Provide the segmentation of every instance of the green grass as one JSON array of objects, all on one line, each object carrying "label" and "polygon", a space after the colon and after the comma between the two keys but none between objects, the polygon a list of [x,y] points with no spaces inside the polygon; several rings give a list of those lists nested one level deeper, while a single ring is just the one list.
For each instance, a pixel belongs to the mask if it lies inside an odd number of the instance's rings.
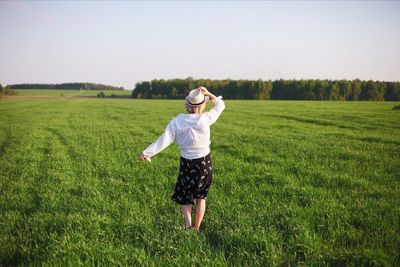
[{"label": "green grass", "polygon": [[113,94],[116,96],[122,96],[131,97],[132,93],[132,91],[130,90],[93,90],[86,90],[83,94],[83,96],[97,96],[98,93],[103,92],[106,96],[110,96]]},{"label": "green grass", "polygon": [[57,90],[37,89],[15,89],[13,90],[19,94],[17,95],[34,96],[47,96],[56,97],[76,95],[83,93],[79,90]]},{"label": "green grass", "polygon": [[226,101],[226,109],[212,129],[212,152],[214,163],[214,178],[207,202],[207,210],[200,233],[184,230],[180,207],[170,200],[178,171],[179,151],[174,144],[148,162],[139,162],[135,156],[160,135],[171,118],[184,110],[183,101],[115,99],[11,99],[0,99],[0,265],[76,265],[80,264],[119,265],[245,265],[249,266],[294,265],[359,265],[400,266],[400,111],[390,110],[396,103],[370,102]]},{"label": "green grass", "polygon": [[15,89],[16,92],[21,96],[45,97],[73,97],[71,96],[78,97],[96,97],[98,93],[103,92],[106,96],[110,96],[113,94],[119,97],[130,97],[133,91],[127,90],[72,90],[58,90],[36,89]]}]

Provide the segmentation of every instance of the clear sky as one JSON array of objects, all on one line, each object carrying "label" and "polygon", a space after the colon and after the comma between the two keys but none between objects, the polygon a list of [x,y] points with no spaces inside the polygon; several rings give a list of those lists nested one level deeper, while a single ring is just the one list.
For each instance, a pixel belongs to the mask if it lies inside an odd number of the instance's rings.
[{"label": "clear sky", "polygon": [[177,1],[126,2],[104,1],[42,1],[0,1],[0,81],[1,85],[20,83],[96,82],[133,89],[135,83],[143,80],[177,78],[246,79],[351,79],[355,78],[394,81],[400,81],[400,1],[311,1],[307,2],[297,1],[288,2],[276,1],[195,1],[191,2]]}]

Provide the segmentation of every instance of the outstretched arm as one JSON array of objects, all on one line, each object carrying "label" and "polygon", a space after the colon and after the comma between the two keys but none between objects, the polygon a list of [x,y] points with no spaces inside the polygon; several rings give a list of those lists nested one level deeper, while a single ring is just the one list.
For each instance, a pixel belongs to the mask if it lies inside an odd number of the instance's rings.
[{"label": "outstretched arm", "polygon": [[139,160],[150,160],[150,158],[160,152],[171,144],[175,139],[175,132],[172,126],[172,120],[168,125],[163,134],[152,144],[145,149],[139,156]]}]

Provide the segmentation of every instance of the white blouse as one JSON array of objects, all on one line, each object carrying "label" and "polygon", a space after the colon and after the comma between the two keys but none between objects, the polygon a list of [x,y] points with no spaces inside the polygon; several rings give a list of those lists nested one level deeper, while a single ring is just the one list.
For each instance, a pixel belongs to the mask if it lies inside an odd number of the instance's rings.
[{"label": "white blouse", "polygon": [[210,111],[199,114],[180,114],[170,121],[166,128],[164,133],[152,144],[146,148],[143,152],[144,155],[149,158],[160,152],[167,147],[173,142],[175,141],[180,148],[182,157],[188,159],[194,159],[204,157],[210,153],[210,127],[218,118],[224,109],[225,107],[224,101],[222,99],[222,95],[212,100],[214,106]]}]

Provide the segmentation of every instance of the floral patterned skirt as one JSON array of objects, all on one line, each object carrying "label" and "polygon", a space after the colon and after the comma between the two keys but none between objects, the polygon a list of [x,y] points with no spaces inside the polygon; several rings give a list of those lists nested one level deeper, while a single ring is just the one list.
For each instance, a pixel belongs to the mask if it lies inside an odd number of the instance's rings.
[{"label": "floral patterned skirt", "polygon": [[175,191],[171,198],[179,204],[182,205],[194,204],[194,199],[200,198],[201,199],[205,199],[207,195],[211,185],[212,181],[212,162],[211,155],[209,154],[206,156],[201,158],[189,160],[182,157],[180,159],[180,168],[179,173],[175,187]]}]

